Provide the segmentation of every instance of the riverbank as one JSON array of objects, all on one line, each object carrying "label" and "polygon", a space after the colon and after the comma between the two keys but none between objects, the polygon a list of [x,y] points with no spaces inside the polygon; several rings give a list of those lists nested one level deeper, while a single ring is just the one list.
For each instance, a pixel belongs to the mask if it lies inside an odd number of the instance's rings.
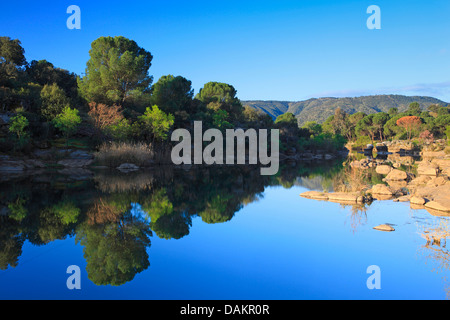
[{"label": "riverbank", "polygon": [[450,216],[450,155],[441,141],[424,147],[419,154],[420,158],[407,157],[403,159],[398,156],[398,152],[390,152],[384,159],[368,157],[363,159],[350,161],[344,164],[352,173],[370,170],[383,177],[381,183],[369,184],[361,183],[361,189],[350,192],[330,192],[308,191],[300,195],[305,198],[338,202],[346,204],[357,204],[370,203],[375,200],[389,200],[397,202],[410,202],[411,209],[425,209],[433,215]]}]

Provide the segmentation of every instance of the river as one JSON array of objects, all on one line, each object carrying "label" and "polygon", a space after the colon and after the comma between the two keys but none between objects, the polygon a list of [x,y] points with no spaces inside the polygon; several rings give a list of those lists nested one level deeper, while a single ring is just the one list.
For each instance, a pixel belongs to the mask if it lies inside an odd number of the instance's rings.
[{"label": "river", "polygon": [[[85,169],[37,172],[26,176],[2,177],[0,188],[0,299],[147,299],[168,300],[177,299],[250,300],[347,299],[445,299],[450,296],[449,269],[449,255],[445,240],[450,227],[448,217],[432,215],[425,210],[413,210],[407,202],[375,201],[369,205],[353,206],[303,198],[298,195],[308,190],[331,191],[343,183],[342,160],[321,163],[284,163],[276,176],[261,176],[258,168],[237,166],[217,168],[187,168],[159,167],[127,174],[108,170],[89,171]],[[70,290],[67,285],[69,266],[78,266],[80,270],[79,289]],[[377,266],[378,288],[370,289],[371,266]],[[386,223],[394,226],[395,232],[377,231],[372,227]]]}]

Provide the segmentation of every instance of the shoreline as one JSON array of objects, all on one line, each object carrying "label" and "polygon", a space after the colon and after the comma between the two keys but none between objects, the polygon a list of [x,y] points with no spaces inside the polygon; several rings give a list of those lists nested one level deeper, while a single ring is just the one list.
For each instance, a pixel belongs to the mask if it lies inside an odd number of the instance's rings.
[{"label": "shoreline", "polygon": [[392,163],[391,159],[380,160],[378,159],[369,159],[355,160],[347,164],[347,169],[351,172],[361,173],[362,171],[373,170],[379,175],[384,177],[381,183],[367,185],[355,191],[345,192],[331,192],[309,191],[300,194],[301,197],[317,200],[336,202],[344,204],[371,204],[374,200],[382,201],[391,200],[395,202],[410,202],[411,208],[416,210],[421,209],[426,209],[431,215],[450,216],[450,155],[443,150],[435,151],[429,148],[420,152],[421,160],[414,160],[406,165],[401,165],[398,163]]}]

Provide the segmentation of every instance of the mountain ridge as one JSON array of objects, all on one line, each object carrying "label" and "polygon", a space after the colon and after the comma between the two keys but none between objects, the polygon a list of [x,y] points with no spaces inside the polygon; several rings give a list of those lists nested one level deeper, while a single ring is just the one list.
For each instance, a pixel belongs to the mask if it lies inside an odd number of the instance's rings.
[{"label": "mountain ridge", "polygon": [[389,94],[385,95],[374,95],[355,97],[333,97],[311,98],[307,100],[297,101],[258,100],[249,100],[241,101],[243,105],[247,105],[257,110],[260,110],[268,114],[274,119],[278,116],[287,112],[293,113],[298,119],[300,126],[308,121],[315,121],[322,124],[329,116],[333,115],[337,107],[339,107],[346,112],[350,114],[358,112],[363,112],[367,114],[379,112],[386,112],[393,107],[398,108],[399,112],[405,111],[411,102],[418,102],[424,111],[431,105],[436,104],[447,107],[448,103],[436,98],[427,96],[408,96],[402,95]]}]

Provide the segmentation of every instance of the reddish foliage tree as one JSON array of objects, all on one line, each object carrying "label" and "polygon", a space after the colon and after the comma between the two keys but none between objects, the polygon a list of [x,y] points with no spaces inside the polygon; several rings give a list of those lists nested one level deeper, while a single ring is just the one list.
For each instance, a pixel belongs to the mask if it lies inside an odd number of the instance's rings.
[{"label": "reddish foliage tree", "polygon": [[116,105],[110,106],[103,104],[98,104],[92,101],[89,105],[89,110],[88,114],[94,121],[94,125],[98,128],[103,130],[109,126],[116,124],[121,121],[124,117],[123,115],[121,106]]},{"label": "reddish foliage tree", "polygon": [[419,136],[419,137],[421,140],[427,142],[425,143],[430,143],[434,141],[434,135],[428,130],[424,130]]},{"label": "reddish foliage tree", "polygon": [[401,127],[402,127],[407,131],[408,135],[408,140],[410,140],[412,131],[418,130],[422,123],[422,121],[420,117],[414,116],[406,116],[397,120],[396,124]]}]

